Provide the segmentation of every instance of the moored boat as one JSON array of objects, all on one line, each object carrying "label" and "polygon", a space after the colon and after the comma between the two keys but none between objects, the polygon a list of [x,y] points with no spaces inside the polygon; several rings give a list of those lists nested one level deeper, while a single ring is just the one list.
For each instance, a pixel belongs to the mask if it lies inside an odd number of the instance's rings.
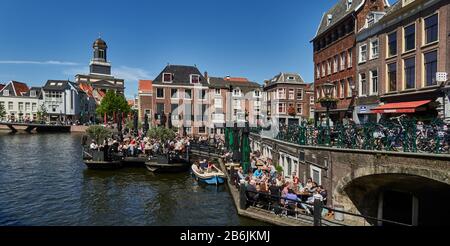
[{"label": "moored boat", "polygon": [[146,167],[149,171],[159,173],[168,173],[183,172],[188,170],[190,166],[188,161],[184,159],[178,158],[174,158],[168,159],[168,157],[167,156],[159,155],[161,156],[153,157],[149,158],[149,159],[145,164]]},{"label": "moored boat", "polygon": [[118,169],[122,167],[122,165],[121,161],[106,161],[88,160],[84,160],[84,162],[89,169],[99,170],[103,170],[110,169],[108,170]]},{"label": "moored boat", "polygon": [[225,182],[226,176],[222,171],[217,168],[218,167],[213,166],[212,170],[208,171],[204,171],[200,169],[197,165],[193,164],[191,168],[192,168],[192,172],[198,181],[206,183],[206,184],[215,185],[223,184]]}]

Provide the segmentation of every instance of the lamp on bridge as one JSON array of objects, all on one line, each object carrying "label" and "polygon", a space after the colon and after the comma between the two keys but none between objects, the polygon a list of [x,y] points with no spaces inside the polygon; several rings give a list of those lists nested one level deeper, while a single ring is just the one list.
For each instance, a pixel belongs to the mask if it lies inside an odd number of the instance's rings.
[{"label": "lamp on bridge", "polygon": [[324,91],[325,97],[320,99],[321,106],[326,108],[327,126],[328,128],[330,125],[329,118],[329,111],[330,107],[334,105],[336,102],[336,100],[332,98],[332,91],[334,87],[334,84],[327,82],[322,85]]}]

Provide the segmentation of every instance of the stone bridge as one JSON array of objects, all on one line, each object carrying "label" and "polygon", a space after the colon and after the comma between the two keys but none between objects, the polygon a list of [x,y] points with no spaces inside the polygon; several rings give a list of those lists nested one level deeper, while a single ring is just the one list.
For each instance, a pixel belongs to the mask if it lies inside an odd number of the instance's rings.
[{"label": "stone bridge", "polygon": [[[358,214],[415,225],[426,225],[449,224],[450,214],[445,207],[450,201],[450,155],[357,150],[307,146],[302,146],[252,134],[250,135],[252,150],[259,150],[264,155],[283,167],[283,175],[288,179],[295,171],[301,181],[311,177],[328,191],[327,207],[342,207],[346,211]],[[344,219],[349,224],[383,224],[380,222],[363,220],[354,216],[346,215]]]},{"label": "stone bridge", "polygon": [[5,126],[10,129],[12,133],[15,133],[19,131],[17,130],[23,130],[29,133],[31,133],[34,129],[38,132],[70,132],[71,130],[71,126],[69,125],[50,125],[46,124],[26,123],[16,123],[4,122],[0,122],[0,126]]}]

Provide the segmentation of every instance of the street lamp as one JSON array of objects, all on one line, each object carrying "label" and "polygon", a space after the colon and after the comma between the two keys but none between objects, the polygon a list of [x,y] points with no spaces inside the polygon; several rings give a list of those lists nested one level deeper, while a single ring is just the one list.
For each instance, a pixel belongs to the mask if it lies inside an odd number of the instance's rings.
[{"label": "street lamp", "polygon": [[328,83],[324,83],[322,86],[324,90],[325,97],[321,102],[322,106],[325,107],[326,107],[327,127],[331,126],[330,125],[329,118],[329,110],[332,105],[334,102],[332,99],[332,89],[334,88],[334,84],[327,82]]}]

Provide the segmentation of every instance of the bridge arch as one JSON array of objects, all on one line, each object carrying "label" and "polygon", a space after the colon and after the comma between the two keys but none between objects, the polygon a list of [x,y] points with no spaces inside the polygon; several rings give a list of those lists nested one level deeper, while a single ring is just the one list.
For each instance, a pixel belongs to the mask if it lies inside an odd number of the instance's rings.
[{"label": "bridge arch", "polygon": [[[390,164],[386,166],[378,165],[360,166],[340,179],[333,190],[333,203],[341,205],[348,211],[382,219],[386,219],[416,225],[441,224],[449,224],[450,216],[446,210],[446,206],[450,201],[450,183],[448,170],[442,170],[412,166]],[[356,224],[381,224],[383,223],[355,218],[348,218]]]}]

